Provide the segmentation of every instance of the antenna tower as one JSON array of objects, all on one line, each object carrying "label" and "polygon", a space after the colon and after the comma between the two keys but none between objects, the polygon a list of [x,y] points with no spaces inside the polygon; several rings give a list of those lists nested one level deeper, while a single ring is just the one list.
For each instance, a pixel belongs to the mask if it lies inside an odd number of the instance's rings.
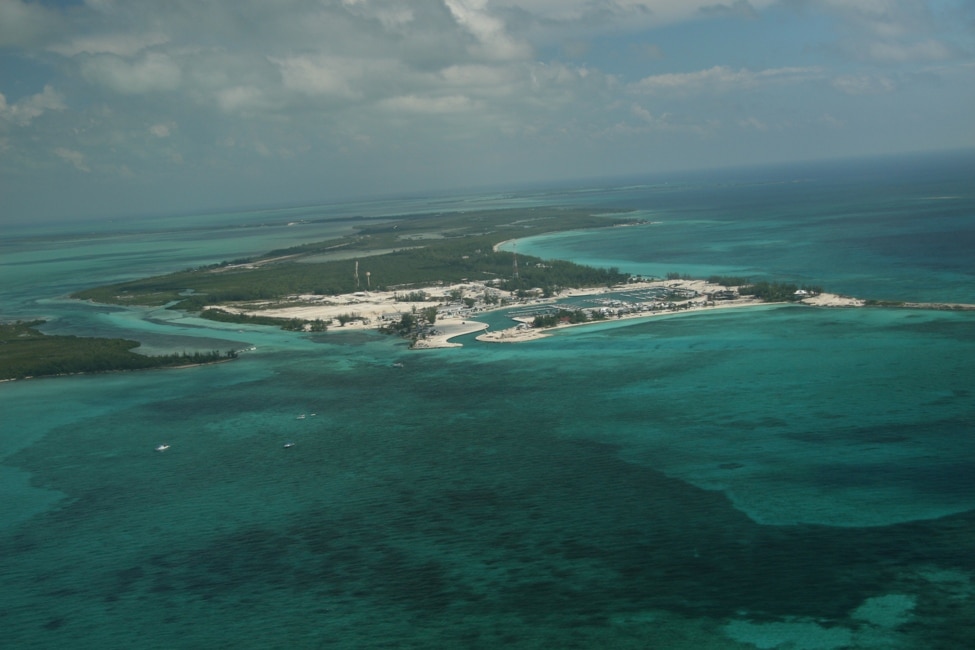
[{"label": "antenna tower", "polygon": [[517,280],[519,276],[518,267],[517,256],[515,248],[515,243],[512,247],[513,249],[513,278]]}]

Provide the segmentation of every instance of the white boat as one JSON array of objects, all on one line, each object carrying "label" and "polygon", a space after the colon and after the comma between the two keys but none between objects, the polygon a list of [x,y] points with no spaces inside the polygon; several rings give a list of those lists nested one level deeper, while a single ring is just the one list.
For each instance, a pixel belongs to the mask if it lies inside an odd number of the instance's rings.
[{"label": "white boat", "polygon": [[294,446],[295,446],[295,442],[291,441],[287,441],[289,442],[284,443],[283,447],[286,448],[290,448]]},{"label": "white boat", "polygon": [[155,451],[159,452],[163,452],[169,449],[171,445],[165,444],[161,444],[155,447]]}]

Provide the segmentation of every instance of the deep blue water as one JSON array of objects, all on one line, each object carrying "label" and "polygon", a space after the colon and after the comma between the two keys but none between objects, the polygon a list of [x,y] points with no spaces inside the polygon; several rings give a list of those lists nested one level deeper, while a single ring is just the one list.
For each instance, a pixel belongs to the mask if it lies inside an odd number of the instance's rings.
[{"label": "deep blue water", "polygon": [[48,318],[44,331],[139,338],[149,351],[257,346],[234,363],[189,369],[0,383],[0,576],[0,631],[6,647],[140,648],[213,647],[960,648],[975,638],[975,483],[975,312],[763,307],[580,327],[521,345],[491,345],[465,339],[463,348],[410,352],[404,342],[370,333],[295,334],[257,327],[221,326],[175,313],[79,304],[62,297],[77,288],[231,259],[348,232],[354,217],[469,208],[558,205],[637,210],[648,225],[521,240],[517,252],[611,266],[636,274],[729,274],[814,283],[840,293],[888,300],[975,302],[975,155],[958,154],[581,183],[566,187],[273,210],[22,228],[0,243],[0,318]]}]

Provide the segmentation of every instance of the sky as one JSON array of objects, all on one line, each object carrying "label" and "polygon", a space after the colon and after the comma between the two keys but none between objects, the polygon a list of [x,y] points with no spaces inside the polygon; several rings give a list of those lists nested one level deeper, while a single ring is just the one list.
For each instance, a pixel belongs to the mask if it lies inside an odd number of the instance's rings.
[{"label": "sky", "polygon": [[734,166],[975,147],[975,0],[187,0],[0,0],[0,223],[102,216],[131,216],[259,205],[301,205],[381,196]]}]

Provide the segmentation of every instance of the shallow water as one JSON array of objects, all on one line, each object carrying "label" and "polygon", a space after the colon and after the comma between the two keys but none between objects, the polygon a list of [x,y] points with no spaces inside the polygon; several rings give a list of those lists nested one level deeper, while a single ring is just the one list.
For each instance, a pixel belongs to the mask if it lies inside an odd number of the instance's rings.
[{"label": "shallow water", "polygon": [[[302,335],[255,327],[224,326],[166,312],[82,305],[59,298],[77,287],[212,262],[339,232],[347,224],[322,221],[303,234],[286,225],[294,213],[264,211],[261,222],[284,222],[266,242],[239,213],[190,219],[211,236],[179,246],[181,218],[122,240],[104,223],[78,241],[61,230],[34,235],[30,252],[3,251],[0,268],[21,274],[2,288],[3,318],[49,317],[45,332],[131,336],[152,350],[256,347],[234,362],[201,368],[0,383],[0,476],[7,498],[0,512],[0,628],[10,647],[379,647],[958,648],[975,636],[973,463],[975,313],[912,310],[763,307],[576,327],[528,344],[490,345],[464,338],[464,348],[410,352],[403,342],[367,332]],[[750,182],[719,177],[511,195],[433,198],[429,206],[562,204],[639,208],[660,224],[519,241],[517,252],[603,262],[634,273],[733,273],[816,282],[832,290],[879,298],[971,302],[973,262],[963,249],[975,230],[972,162],[924,158],[893,179],[874,165],[860,169],[796,169],[796,184],[753,170]],[[422,211],[423,201],[322,208],[321,217]]]}]

